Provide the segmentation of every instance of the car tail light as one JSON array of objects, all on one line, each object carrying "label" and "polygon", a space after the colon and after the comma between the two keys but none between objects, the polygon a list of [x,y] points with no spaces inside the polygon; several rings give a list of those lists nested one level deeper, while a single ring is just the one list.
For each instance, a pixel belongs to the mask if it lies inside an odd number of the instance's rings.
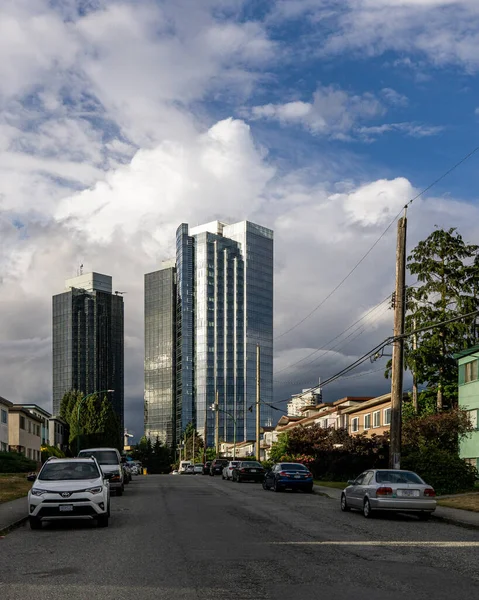
[{"label": "car tail light", "polygon": [[245,468],[241,468],[240,471],[240,472],[244,472],[247,470]]},{"label": "car tail light", "polygon": [[280,471],[282,472],[279,472],[279,475],[287,477],[289,477],[289,473],[284,471]]},{"label": "car tail light", "polygon": [[393,489],[390,487],[383,487],[385,486],[381,487],[376,490],[376,496],[392,496],[393,492]]},{"label": "car tail light", "polygon": [[432,488],[426,488],[424,491],[424,496],[433,497],[437,496],[436,495],[436,493],[434,489]]},{"label": "car tail light", "polygon": [[306,472],[305,475],[307,477],[312,477],[312,473],[310,472]]}]

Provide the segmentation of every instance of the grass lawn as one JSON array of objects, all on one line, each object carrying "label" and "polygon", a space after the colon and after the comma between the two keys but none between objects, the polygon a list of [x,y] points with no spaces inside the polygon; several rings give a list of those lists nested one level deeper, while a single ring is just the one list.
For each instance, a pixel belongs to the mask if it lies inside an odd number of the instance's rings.
[{"label": "grass lawn", "polygon": [[347,486],[347,482],[327,481],[322,481],[316,480],[313,482],[317,485],[332,488],[343,489]]},{"label": "grass lawn", "polygon": [[0,503],[11,501],[21,497],[26,496],[32,484],[32,482],[27,481],[26,474],[0,474]]},{"label": "grass lawn", "polygon": [[455,498],[438,499],[438,504],[441,506],[452,508],[467,510],[477,512],[479,512],[479,493],[472,493],[459,496]]}]

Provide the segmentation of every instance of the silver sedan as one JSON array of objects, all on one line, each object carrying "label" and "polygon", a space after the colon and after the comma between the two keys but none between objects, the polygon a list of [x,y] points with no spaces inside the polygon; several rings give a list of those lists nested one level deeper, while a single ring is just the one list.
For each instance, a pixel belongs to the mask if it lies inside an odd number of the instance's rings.
[{"label": "silver sedan", "polygon": [[427,484],[414,472],[402,470],[381,470],[367,470],[354,480],[348,481],[348,485],[341,494],[341,511],[348,511],[353,508],[361,510],[366,519],[370,517],[377,510],[414,513],[422,520],[427,520],[436,509],[435,490]]}]

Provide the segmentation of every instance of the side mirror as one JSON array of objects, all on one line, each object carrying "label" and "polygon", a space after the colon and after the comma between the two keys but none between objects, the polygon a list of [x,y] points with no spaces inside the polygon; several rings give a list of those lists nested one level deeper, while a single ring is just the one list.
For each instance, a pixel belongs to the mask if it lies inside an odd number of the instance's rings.
[{"label": "side mirror", "polygon": [[37,477],[37,473],[31,473],[27,475],[27,481],[31,481],[31,482],[35,481]]},{"label": "side mirror", "polygon": [[355,480],[348,480],[347,483],[349,485],[355,485]]}]

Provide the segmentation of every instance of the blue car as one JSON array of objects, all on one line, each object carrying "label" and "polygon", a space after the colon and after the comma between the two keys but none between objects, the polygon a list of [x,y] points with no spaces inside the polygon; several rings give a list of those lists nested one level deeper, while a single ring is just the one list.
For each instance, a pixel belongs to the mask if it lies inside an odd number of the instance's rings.
[{"label": "blue car", "polygon": [[313,475],[303,464],[297,463],[278,463],[273,465],[271,470],[267,472],[263,481],[263,489],[267,490],[272,489],[276,492],[280,492],[288,488],[294,491],[299,489],[308,493],[313,493]]}]

